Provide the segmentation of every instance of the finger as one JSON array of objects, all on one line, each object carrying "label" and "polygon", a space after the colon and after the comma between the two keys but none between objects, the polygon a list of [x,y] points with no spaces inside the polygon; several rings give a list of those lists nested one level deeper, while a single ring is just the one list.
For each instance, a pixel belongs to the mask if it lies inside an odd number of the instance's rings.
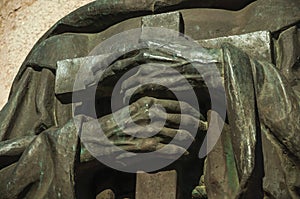
[{"label": "finger", "polygon": [[[167,122],[172,123],[179,125],[182,118],[183,125],[190,125],[194,124],[199,125],[200,130],[207,130],[207,122],[204,121],[205,119],[202,114],[193,107],[187,103],[179,101],[171,100],[158,99],[150,97],[144,97],[130,105],[135,108],[131,110],[136,110],[132,116],[134,122],[139,122],[139,118],[144,119],[149,119],[150,114],[149,110],[151,110],[152,118],[167,119]],[[152,107],[155,103],[163,106],[167,110],[168,114],[156,107]]]},{"label": "finger", "polygon": [[158,126],[155,122],[145,126],[141,126],[137,125],[131,126],[133,127],[126,128],[126,132],[130,132],[127,134],[130,135],[134,137],[142,137],[146,138],[151,137],[161,137],[162,141],[165,143],[169,142],[172,140],[179,142],[186,141],[194,141],[194,137],[187,131],[182,129],[175,129],[164,127],[160,129],[156,127]]},{"label": "finger", "polygon": [[170,70],[169,72],[163,71],[165,70],[158,68],[160,69],[156,69],[156,72],[148,72],[147,75],[140,75],[140,73],[136,73],[134,76],[128,77],[123,83],[122,81],[121,90],[122,93],[126,93],[126,92],[132,95],[136,89],[137,90],[140,86],[153,85],[160,85],[169,88],[169,90],[178,90],[178,88],[182,86],[186,84],[190,85],[184,90],[190,90],[191,84],[187,81],[199,81],[201,80],[201,76],[197,75],[186,75],[186,76],[174,71],[175,70]]},{"label": "finger", "polygon": [[[164,113],[161,109],[155,106],[155,107],[152,105],[161,105],[168,113],[181,114],[188,114],[196,118],[197,119],[204,119],[200,112],[190,105],[188,103],[174,100],[157,99],[152,97],[143,97],[138,100],[132,104],[130,106],[130,112],[132,120],[136,123],[139,123],[139,120],[148,120],[150,119],[150,115],[149,110],[155,110],[160,111]],[[155,111],[152,113],[155,114]],[[166,118],[166,115],[163,116]]]},{"label": "finger", "polygon": [[132,152],[150,152],[159,150],[159,153],[164,154],[174,155],[177,154],[188,154],[187,150],[180,146],[172,144],[166,144],[162,143],[163,139],[158,137],[153,137],[155,138],[137,138],[130,141],[126,140],[119,140],[114,142],[115,145],[122,148],[124,150]]},{"label": "finger", "polygon": [[193,91],[191,86],[183,85],[178,85],[174,87],[168,86],[170,87],[161,86],[163,85],[153,84],[148,84],[144,85],[140,85],[138,86],[125,91],[123,101],[123,103],[128,103],[128,102],[134,95],[141,94],[149,93],[154,92],[166,92],[170,91],[179,93],[180,92]]},{"label": "finger", "polygon": [[[146,63],[147,62],[152,61],[156,61],[160,60],[164,57],[162,55],[158,60],[154,52],[153,56],[149,53],[145,53],[144,50],[143,50],[135,52],[131,52],[125,55],[126,57],[127,58],[122,57],[124,58],[119,59],[111,64],[105,71],[103,70],[99,70],[99,71],[95,68],[94,67],[93,71],[96,75],[96,76],[100,78],[100,82],[107,78],[119,73],[123,73],[121,72],[127,71],[133,68],[138,64]],[[147,70],[143,71],[139,71],[145,74],[149,74],[151,73],[147,73]],[[154,71],[152,69],[151,75]],[[114,59],[111,60],[114,61]],[[157,65],[158,64],[154,65],[157,66]],[[162,65],[165,66],[165,65],[166,64]]]},{"label": "finger", "polygon": [[123,141],[115,143],[116,145],[121,147],[124,150],[131,152],[156,152],[158,156],[163,155],[174,155],[183,154],[187,155],[188,151],[182,147],[176,145],[170,144],[166,144],[160,143],[160,139],[156,138],[149,138],[145,139],[136,139],[129,143],[128,145],[126,141],[122,142]]},{"label": "finger", "polygon": [[[116,158],[121,161],[129,158],[129,160],[130,161],[126,162],[126,165],[132,164],[136,164],[140,162],[141,161],[148,160],[145,158],[151,158],[149,159],[158,158],[169,159],[173,160],[177,160],[178,158],[178,156],[184,155],[188,155],[189,153],[187,150],[181,147],[175,145],[167,144],[160,144],[160,143],[156,145],[156,149],[152,151],[147,150],[145,151],[138,151],[142,153],[147,152],[148,152],[147,154],[148,156],[138,156],[137,157],[138,153],[123,153],[117,156]],[[132,152],[137,152],[133,149],[128,149],[125,151]],[[149,154],[150,151],[151,154]]]},{"label": "finger", "polygon": [[194,107],[187,103],[183,101],[170,100],[162,99],[158,99],[150,97],[143,97],[136,102],[140,107],[144,106],[144,103],[150,104],[151,106],[154,104],[159,104],[163,106],[166,110],[169,113],[188,114],[198,119],[201,118],[199,119],[205,120],[204,116],[197,110]]},{"label": "finger", "polygon": [[188,131],[181,129],[174,129],[165,127],[159,132],[158,136],[162,136],[170,139],[170,141],[172,140],[180,142],[185,141],[195,141],[195,139]]},{"label": "finger", "polygon": [[155,151],[157,147],[157,146],[161,140],[162,139],[157,137],[155,138],[136,138],[132,140],[128,141],[129,140],[120,140],[114,141],[114,145],[120,147],[124,150],[132,152],[146,152]]},{"label": "finger", "polygon": [[170,144],[165,144],[159,143],[156,148],[158,153],[164,155],[175,155],[182,154],[187,155],[190,153],[184,148],[176,145]]},{"label": "finger", "polygon": [[174,114],[166,113],[160,109],[154,108],[150,110],[150,117],[155,120],[162,120],[166,119],[166,126],[178,128],[180,126],[181,126],[187,130],[191,129],[198,129],[202,131],[207,131],[208,127],[208,123],[204,121],[198,119],[190,115],[186,114]]},{"label": "finger", "polygon": [[[141,83],[142,80],[144,79],[144,80],[148,78],[149,79],[156,77],[162,76],[162,75],[166,76],[170,76],[176,74],[177,70],[170,70],[170,65],[166,64],[151,63],[147,63],[145,64],[139,65],[137,68],[136,75],[128,78],[128,79],[125,80],[122,88],[128,88],[128,87],[133,85],[136,83]],[[137,80],[136,77],[139,77],[139,81],[135,81]]]}]

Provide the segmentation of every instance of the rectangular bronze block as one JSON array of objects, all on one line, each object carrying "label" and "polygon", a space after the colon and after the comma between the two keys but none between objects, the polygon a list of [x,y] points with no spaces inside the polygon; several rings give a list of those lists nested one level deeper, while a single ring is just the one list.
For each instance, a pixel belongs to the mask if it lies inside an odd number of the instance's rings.
[{"label": "rectangular bronze block", "polygon": [[177,172],[174,170],[170,171],[165,171],[152,174],[146,173],[138,173],[137,175],[136,190],[136,199],[176,199],[177,195]]},{"label": "rectangular bronze block", "polygon": [[204,40],[199,40],[198,43],[204,47],[207,48],[221,48],[222,44],[225,43],[229,43],[237,47],[245,52],[250,55],[250,56],[259,60],[264,60],[270,62],[272,62],[271,44],[271,33],[268,31],[255,31],[257,32],[253,32],[239,35],[235,35],[227,36],[216,38]]},{"label": "rectangular bronze block", "polygon": [[[70,93],[86,89],[86,86],[96,78],[92,71],[93,67],[98,64],[109,55],[108,54],[104,54],[102,55],[92,56],[70,59],[62,60],[57,62],[57,66],[55,86],[55,94],[59,94]],[[76,87],[74,87],[75,79],[77,82]]]},{"label": "rectangular bronze block", "polygon": [[[151,40],[162,39],[168,39],[176,38],[181,34],[179,33],[183,33],[183,20],[180,12],[171,12],[167,13],[153,15],[150,15],[142,17],[141,24],[142,22],[142,29],[141,40]],[[160,30],[154,30],[154,35],[151,29],[146,29],[152,27],[159,28],[163,28]],[[173,31],[172,32],[168,31],[164,31],[164,29],[168,29]],[[155,38],[155,37],[159,37],[160,38]]]}]

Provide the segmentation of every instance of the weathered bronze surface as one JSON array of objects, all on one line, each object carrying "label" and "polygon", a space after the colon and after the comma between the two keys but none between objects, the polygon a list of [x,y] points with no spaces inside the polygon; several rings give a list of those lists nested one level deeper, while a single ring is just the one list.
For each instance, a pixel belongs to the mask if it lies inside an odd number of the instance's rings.
[{"label": "weathered bronze surface", "polygon": [[171,170],[173,171],[164,171],[153,174],[143,173],[137,173],[137,177],[136,198],[138,199],[146,199],[159,198],[172,199],[176,199],[177,197],[177,174],[175,170]]},{"label": "weathered bronze surface", "polygon": [[[300,32],[300,5],[298,0],[279,0],[235,1],[153,0],[137,1],[133,0],[115,1],[103,1],[99,0],[85,6],[65,17],[50,29],[36,44],[22,65],[15,79],[8,102],[0,113],[0,198],[135,198],[135,175],[113,170],[100,163],[91,155],[82,142],[88,143],[90,148],[102,146],[99,155],[117,157],[121,164],[127,163],[128,157],[120,156],[118,152],[109,148],[105,140],[91,133],[79,138],[76,123],[93,131],[98,128],[94,126],[90,115],[81,114],[74,117],[72,111],[72,93],[84,90],[90,86],[98,86],[96,98],[101,102],[97,120],[104,127],[105,135],[114,144],[125,150],[139,153],[154,151],[168,145],[160,155],[162,159],[172,158],[175,154],[184,152],[184,156],[163,170],[176,170],[178,174],[177,198],[276,198],[300,198]],[[157,22],[161,26],[182,32],[208,49],[201,50],[177,43],[157,49],[152,47],[161,46],[162,40],[150,41],[147,34],[141,37],[147,47],[119,58],[110,66],[98,83],[91,79],[83,84],[81,89],[74,91],[72,86],[80,65],[87,60],[98,63],[104,60],[117,49],[109,49],[92,57],[88,55],[96,45],[113,35],[135,28],[155,26]],[[149,106],[158,104],[167,110],[167,123],[159,133],[150,138],[136,138],[125,133],[116,124],[109,109],[110,104],[109,100],[116,78],[131,68],[146,63],[148,67],[139,70],[120,85],[124,92],[124,99],[130,98],[140,83],[140,79],[135,77],[137,73],[161,82],[176,79],[178,84],[169,83],[168,87],[181,92],[190,92],[189,88],[181,86],[182,77],[188,80],[199,97],[201,112],[186,102],[176,100],[172,94],[160,86],[154,85],[140,89],[127,107],[121,107],[116,113],[126,122],[125,109],[129,108],[132,119],[127,128],[133,135],[139,135],[141,130],[131,125],[135,123],[147,126],[150,119]],[[221,80],[216,79],[213,85],[216,88],[221,85],[225,86],[227,105],[227,118],[222,118],[216,110],[211,110],[209,97],[202,77],[194,71],[192,65],[183,58],[169,53],[166,48],[181,50],[188,54],[195,54],[207,61],[190,60],[199,66],[209,68],[209,64],[214,63],[222,76]],[[225,120],[225,124],[222,134],[212,152],[207,155],[206,160],[199,160],[197,154],[208,127],[212,126],[217,131]],[[152,109],[152,117],[159,118],[165,115],[160,109]],[[187,140],[193,140],[193,145],[187,150],[180,145]],[[199,131],[195,139],[190,133],[192,127]],[[180,78],[170,71],[170,67],[183,74]],[[157,72],[154,66],[158,64],[163,65],[165,69]],[[182,115],[184,129],[177,129]],[[155,127],[142,129],[151,134]],[[177,135],[175,145],[167,144]],[[97,73],[98,69],[91,65],[87,65]],[[84,103],[80,108],[83,114],[85,109]],[[174,193],[174,186],[171,190],[164,191]]]}]

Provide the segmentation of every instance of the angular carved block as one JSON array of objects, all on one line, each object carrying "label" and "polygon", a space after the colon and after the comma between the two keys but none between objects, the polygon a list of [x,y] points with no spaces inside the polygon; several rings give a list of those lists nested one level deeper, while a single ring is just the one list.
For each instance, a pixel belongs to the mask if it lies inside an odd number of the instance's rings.
[{"label": "angular carved block", "polygon": [[[165,39],[170,39],[178,37],[182,32],[183,34],[183,20],[180,12],[168,12],[170,13],[165,13],[161,14],[153,15],[142,17],[142,29],[141,40],[145,40],[160,39],[164,38]],[[169,29],[165,31],[162,29],[162,30],[158,32],[155,29],[153,33],[150,29],[146,29],[152,27]],[[158,36],[160,37],[158,38],[153,38],[153,35]]]},{"label": "angular carved block", "polygon": [[165,171],[157,173],[152,174],[146,173],[137,173],[136,192],[136,199],[176,199],[177,195],[176,191],[177,189],[177,174],[175,170],[171,170],[173,171]]},{"label": "angular carved block", "polygon": [[255,31],[257,32],[253,32],[245,34],[228,36],[215,38],[211,39],[203,40],[198,41],[201,46],[208,48],[219,48],[221,47],[223,43],[229,43],[237,47],[245,52],[250,55],[250,56],[259,60],[265,60],[269,62],[272,62],[271,42],[271,33],[268,31]]}]

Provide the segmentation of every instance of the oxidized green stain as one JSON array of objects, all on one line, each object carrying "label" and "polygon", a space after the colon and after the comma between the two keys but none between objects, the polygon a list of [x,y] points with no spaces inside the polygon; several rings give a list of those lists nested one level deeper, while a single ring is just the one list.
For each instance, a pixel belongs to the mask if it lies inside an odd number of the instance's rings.
[{"label": "oxidized green stain", "polygon": [[232,192],[236,192],[239,186],[238,174],[236,169],[236,165],[233,150],[231,140],[228,134],[228,132],[224,131],[223,133],[225,134],[224,139],[224,144],[223,144],[225,152],[226,162],[226,168],[229,182],[229,186],[232,191]]}]

